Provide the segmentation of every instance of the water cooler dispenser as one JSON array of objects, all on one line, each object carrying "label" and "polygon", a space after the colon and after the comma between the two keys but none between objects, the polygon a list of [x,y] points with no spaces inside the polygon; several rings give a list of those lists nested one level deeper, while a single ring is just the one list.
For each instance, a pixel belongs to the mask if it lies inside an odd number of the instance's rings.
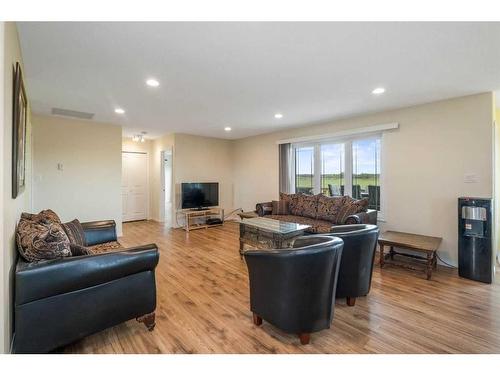
[{"label": "water cooler dispenser", "polygon": [[458,199],[458,213],[459,217],[458,224],[458,246],[459,276],[470,279],[487,283],[492,283],[494,270],[493,253],[492,222],[492,199],[486,198],[463,197]]}]

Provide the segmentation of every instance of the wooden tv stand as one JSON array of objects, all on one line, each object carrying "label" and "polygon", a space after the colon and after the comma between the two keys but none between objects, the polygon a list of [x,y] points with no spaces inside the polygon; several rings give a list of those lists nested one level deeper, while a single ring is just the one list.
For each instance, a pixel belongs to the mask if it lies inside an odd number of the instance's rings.
[{"label": "wooden tv stand", "polygon": [[[211,209],[195,210],[187,210],[179,212],[185,217],[185,224],[182,228],[187,232],[198,229],[204,229],[212,227],[219,226],[223,225],[224,219],[224,209],[220,208],[209,208]],[[206,220],[212,217],[217,217],[222,220],[222,224],[211,224],[213,225],[206,224]]]}]

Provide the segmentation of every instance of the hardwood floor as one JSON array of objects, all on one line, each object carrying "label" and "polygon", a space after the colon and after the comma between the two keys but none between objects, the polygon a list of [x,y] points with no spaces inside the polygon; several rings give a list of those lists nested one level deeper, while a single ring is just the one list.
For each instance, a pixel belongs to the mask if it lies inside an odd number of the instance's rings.
[{"label": "hardwood floor", "polygon": [[284,333],[264,321],[260,327],[254,326],[249,308],[249,297],[246,265],[238,255],[238,226],[234,223],[227,223],[222,227],[190,232],[189,237],[183,230],[167,230],[157,222],[137,222],[124,224],[124,236],[120,241],[126,246],[155,242],[160,248],[160,261],[156,272],[158,304],[156,312],[157,325],[152,333],[143,325],[133,320],[91,336],[62,349],[65,353],[500,353],[500,284],[488,285],[459,278],[455,270],[439,267],[430,281],[425,280],[425,272],[416,272],[388,266],[382,270],[375,265],[371,292],[367,297],[357,298],[355,307],[347,307],[345,300],[337,300],[332,328],[312,334],[310,345],[300,345],[297,336]]}]

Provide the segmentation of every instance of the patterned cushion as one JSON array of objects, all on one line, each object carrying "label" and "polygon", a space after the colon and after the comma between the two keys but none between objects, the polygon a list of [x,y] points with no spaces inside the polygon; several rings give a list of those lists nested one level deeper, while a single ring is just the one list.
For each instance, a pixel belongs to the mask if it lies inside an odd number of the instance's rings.
[{"label": "patterned cushion", "polygon": [[289,202],[285,200],[282,200],[278,201],[272,201],[273,208],[272,209],[272,214],[275,215],[288,215],[289,213]]},{"label": "patterned cushion", "polygon": [[315,219],[317,216],[318,196],[315,195],[297,194],[295,199],[292,199],[289,205],[289,210],[292,215],[301,216],[307,217]]},{"label": "patterned cushion", "polygon": [[39,214],[23,213],[22,213],[20,218],[38,222],[55,223],[61,223],[61,221],[57,214],[53,211],[49,209],[45,210],[42,210]]},{"label": "patterned cushion", "polygon": [[84,231],[82,226],[78,219],[74,219],[73,221],[66,223],[62,224],[63,228],[65,231],[68,237],[71,244],[77,244],[75,245],[85,246],[86,244]]},{"label": "patterned cushion", "polygon": [[328,197],[321,194],[318,197],[317,219],[325,220],[333,223],[337,223],[337,217],[345,199],[345,196],[332,197]]},{"label": "patterned cushion", "polygon": [[308,230],[307,228],[306,232],[311,233],[329,233],[333,223],[327,221],[309,218],[300,216],[290,215],[269,215],[268,218],[283,221],[290,222],[312,226]]},{"label": "patterned cushion", "polygon": [[22,257],[29,262],[34,262],[71,256],[70,243],[68,238],[60,223],[54,222],[50,222],[45,218],[35,215],[33,220],[26,219],[26,216],[21,218],[16,230],[16,239],[18,250]]},{"label": "patterned cushion", "polygon": [[352,198],[348,196],[345,196],[341,207],[338,213],[336,223],[341,225],[344,224],[348,216],[358,213],[367,211],[368,203],[368,198],[357,200]]},{"label": "patterned cushion", "polygon": [[115,251],[123,249],[123,246],[117,241],[110,241],[112,242],[108,242],[87,247],[87,248],[91,254],[98,254],[107,252],[111,251]]},{"label": "patterned cushion", "polygon": [[286,201],[290,204],[292,201],[293,200],[297,198],[301,193],[295,194],[289,194],[280,192],[280,198],[279,196],[280,201]]}]

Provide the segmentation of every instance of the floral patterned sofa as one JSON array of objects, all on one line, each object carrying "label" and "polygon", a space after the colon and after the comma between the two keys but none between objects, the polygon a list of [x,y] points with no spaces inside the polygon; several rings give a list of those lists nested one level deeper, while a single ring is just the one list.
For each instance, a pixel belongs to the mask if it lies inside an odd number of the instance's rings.
[{"label": "floral patterned sofa", "polygon": [[289,222],[310,225],[309,233],[329,233],[333,226],[353,224],[377,224],[377,211],[367,209],[368,203],[368,199],[363,199],[357,200],[347,196],[341,196],[329,197],[321,194],[315,195],[308,195],[300,193],[292,194],[280,193],[280,200],[260,203],[256,204],[256,213],[260,216],[265,216],[269,218]]}]

